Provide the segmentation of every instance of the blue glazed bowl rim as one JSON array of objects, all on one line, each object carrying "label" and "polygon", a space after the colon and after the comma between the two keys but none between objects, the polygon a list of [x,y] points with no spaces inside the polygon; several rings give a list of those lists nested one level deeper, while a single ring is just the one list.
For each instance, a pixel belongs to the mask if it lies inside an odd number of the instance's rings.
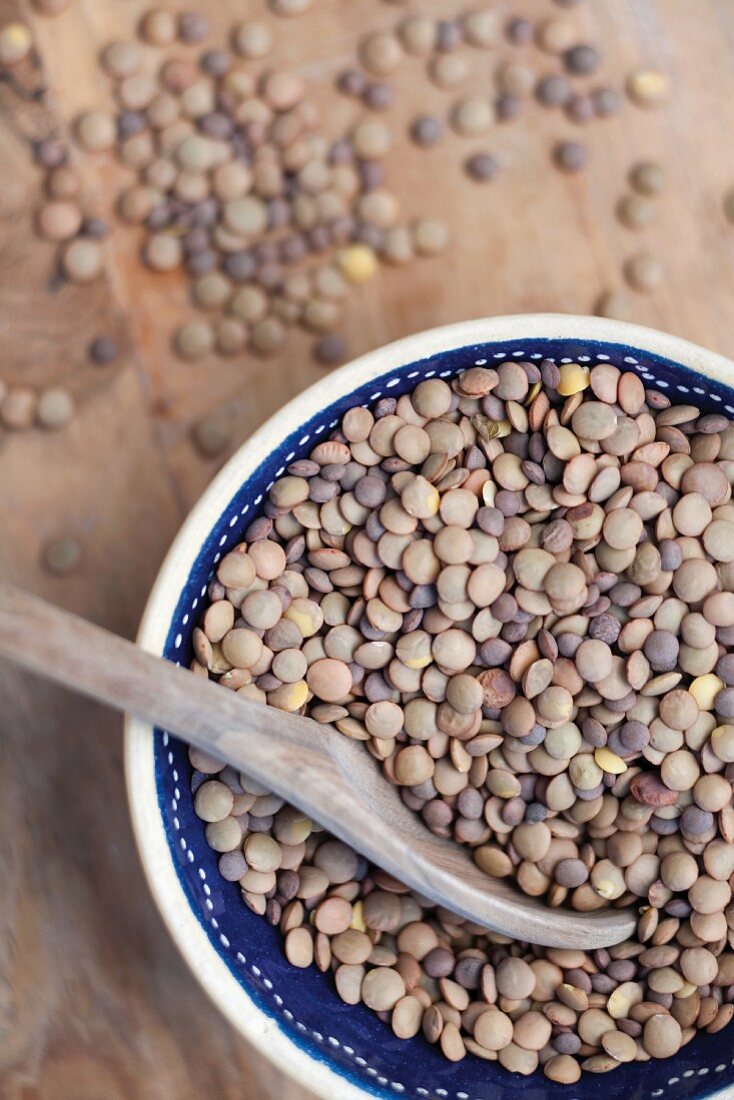
[{"label": "blue glazed bowl rim", "polygon": [[[240,487],[268,455],[290,435],[329,405],[383,375],[440,354],[485,344],[537,340],[586,342],[601,352],[605,343],[634,362],[637,354],[661,357],[734,390],[734,364],[724,357],[676,337],[648,328],[599,318],[550,314],[524,314],[463,322],[418,333],[367,354],[318,381],[269,419],[228,461],[193,508],[171,546],[152,589],[140,624],[138,643],[155,654],[164,654],[174,612],[196,560],[204,553],[206,541]],[[172,856],[156,783],[154,731],[150,725],[129,717],[126,722],[125,759],[127,789],[134,832],[149,887],[166,924],[183,957],[205,990],[234,1027],[283,1070],[325,1100],[364,1100],[364,1096],[388,1094],[333,1068],[327,1059],[316,1057],[280,1027],[277,1021],[248,994],[213,944],[198,913],[193,909]],[[715,1096],[729,1095],[727,1086]]]}]

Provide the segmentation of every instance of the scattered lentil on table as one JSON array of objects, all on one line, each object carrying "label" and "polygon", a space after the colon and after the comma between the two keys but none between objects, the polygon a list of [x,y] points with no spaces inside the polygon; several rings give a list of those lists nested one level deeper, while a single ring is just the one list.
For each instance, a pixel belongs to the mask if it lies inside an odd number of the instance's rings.
[{"label": "scattered lentil on table", "polygon": [[661,285],[664,275],[663,263],[657,258],[649,253],[643,252],[630,257],[625,263],[623,269],[626,280],[633,289],[643,293],[650,293]]},{"label": "scattered lentil on table", "polygon": [[644,161],[635,163],[630,170],[629,179],[631,185],[636,191],[645,196],[656,196],[666,188],[666,176],[665,169],[657,163]]},{"label": "scattered lentil on table", "polygon": [[25,60],[29,55],[33,47],[33,38],[30,28],[23,22],[10,22],[0,28],[0,66],[12,67]]},{"label": "scattered lentil on table", "polygon": [[634,311],[631,299],[624,291],[607,291],[602,294],[596,302],[595,311],[596,315],[616,320],[629,321],[633,320]]},{"label": "scattered lentil on table", "polygon": [[233,432],[233,418],[225,409],[216,411],[204,417],[195,424],[192,430],[193,440],[197,448],[204,457],[212,458],[218,456],[227,448],[231,441]]},{"label": "scattered lentil on table", "polygon": [[[410,222],[381,226],[366,211],[365,197],[384,188],[384,160],[394,142],[390,124],[369,116],[335,139],[328,138],[302,77],[281,68],[256,75],[248,65],[272,52],[275,27],[262,21],[235,21],[227,35],[231,50],[209,46],[210,21],[200,12],[152,8],[142,14],[137,30],[141,41],[113,41],[103,51],[100,62],[114,84],[115,110],[94,108],[79,115],[72,132],[81,149],[94,155],[111,151],[138,179],[118,199],[122,220],[144,227],[143,262],[157,273],[183,269],[189,279],[192,305],[209,313],[204,319],[185,318],[172,343],[184,358],[236,354],[246,347],[265,355],[278,351],[294,323],[321,334],[313,347],[315,359],[325,365],[336,362],[343,305],[338,298],[324,305],[316,285],[322,272],[333,270],[337,252],[354,241],[388,264],[407,264],[418,255],[434,255],[411,238]],[[503,27],[510,50],[536,44],[545,56],[545,71],[537,72],[537,63],[500,53],[490,71],[495,87],[456,100],[443,114],[417,116],[408,127],[415,145],[427,148],[439,142],[447,125],[466,138],[488,134],[496,123],[516,121],[533,90],[541,105],[563,109],[569,119],[581,125],[617,112],[621,100],[616,88],[601,83],[586,90],[577,82],[597,77],[603,61],[600,50],[584,38],[568,12],[533,21],[513,15]],[[420,58],[429,77],[447,92],[466,83],[482,50],[497,50],[502,29],[496,9],[486,6],[443,21],[416,13],[362,38],[356,63],[339,75],[337,89],[361,102],[366,112],[389,115],[397,95],[391,77],[400,67]],[[59,245],[59,271],[73,282],[88,283],[101,275],[105,256],[99,242],[109,231],[104,220],[84,213],[78,180],[63,141],[51,136],[36,145],[36,157],[48,170],[49,201],[38,211],[39,233]],[[659,189],[654,165],[640,165],[630,179],[635,192],[620,201],[620,217],[629,227],[640,228],[652,217],[645,197]],[[657,105],[669,97],[669,79],[654,69],[637,69],[626,77],[629,97],[639,106]],[[0,30],[0,63],[15,64],[31,47],[26,24],[13,23]],[[490,181],[506,163],[506,155],[487,149],[463,160],[465,175],[476,182]],[[587,166],[586,144],[566,139],[552,147],[552,163],[572,174]],[[267,313],[253,324],[237,314],[238,292],[245,286],[262,287]],[[279,16],[300,16],[310,8],[309,0],[271,0],[270,9]],[[37,0],[49,14],[68,7],[68,0]],[[160,51],[157,69],[144,62],[144,47]],[[210,275],[219,275],[217,302],[207,297]],[[195,50],[181,57],[168,53],[178,42]],[[635,288],[651,283],[644,271]]]},{"label": "scattered lentil on table", "polygon": [[38,404],[38,396],[35,390],[28,386],[20,385],[6,387],[4,383],[0,383],[0,423],[3,427],[12,431],[26,431],[31,428],[36,419]]},{"label": "scattered lentil on table", "polygon": [[[187,11],[176,20],[158,8],[145,13],[137,29],[143,42],[160,49],[177,38],[201,51],[193,59],[161,55],[156,71],[142,70],[143,54],[137,42],[112,42],[104,51],[101,64],[114,83],[117,113],[96,109],[80,114],[73,135],[88,154],[110,151],[137,174],[137,181],[118,197],[122,220],[145,227],[141,259],[152,271],[171,272],[183,268],[190,282],[192,304],[210,316],[185,319],[174,336],[174,349],[185,359],[196,360],[212,352],[233,355],[247,346],[259,354],[271,354],[283,345],[288,327],[296,323],[319,335],[313,354],[325,366],[343,359],[343,343],[336,332],[343,314],[342,294],[326,298],[320,287],[342,273],[356,285],[378,272],[378,259],[394,265],[439,252],[438,235],[414,242],[410,225],[423,226],[426,219],[400,225],[398,203],[385,186],[383,161],[393,145],[391,128],[373,114],[390,110],[395,90],[385,79],[404,58],[398,33],[376,33],[363,41],[360,57],[375,80],[367,80],[358,68],[346,70],[337,81],[341,92],[359,98],[367,112],[335,140],[327,136],[303,78],[280,67],[256,77],[245,63],[271,52],[273,33],[264,23],[235,23],[228,35],[234,54],[207,46],[208,20]],[[48,204],[38,218],[50,239],[72,239],[61,256],[61,269],[72,281],[88,281],[100,273],[102,252],[92,239],[75,237],[79,210],[71,202]],[[241,290],[258,287],[264,292],[264,313],[254,319],[240,315]],[[476,110],[491,118],[489,105],[474,105],[459,114],[461,126],[477,129]],[[301,15],[308,3],[272,3],[276,15]],[[470,33],[477,42],[487,31],[482,19],[469,21]]]},{"label": "scattered lentil on table", "polygon": [[258,784],[192,749],[194,802],[225,879],[239,883],[245,905],[281,929],[289,962],[330,972],[343,1001],[368,1005],[403,1039],[421,1033],[452,1062],[472,1053],[523,1075],[541,1068],[552,1081],[568,1084],[632,1061],[670,1057],[701,1029],[715,1033],[734,1016],[734,953],[730,948],[731,877],[734,872],[734,656],[734,507],[734,424],[646,388],[638,375],[610,364],[509,361],[467,368],[450,382],[428,378],[409,393],[346,411],[337,430],[287,467],[239,544],[222,558],[208,589],[209,603],[193,638],[193,669],[252,699],[334,724],[343,735],[362,741],[428,828],[469,847],[478,866],[490,876],[512,877],[525,893],[584,911],[631,904],[640,910],[636,935],[622,944],[592,952],[537,947],[489,932],[421,899]]},{"label": "scattered lentil on table", "polygon": [[57,430],[68,425],[75,413],[75,405],[71,394],[64,387],[49,387],[40,393],[36,408],[36,418],[39,426],[48,430]]},{"label": "scattered lentil on table", "polygon": [[634,230],[641,230],[647,228],[653,221],[655,214],[655,207],[651,200],[639,194],[629,193],[621,197],[617,210],[619,220],[627,227]]},{"label": "scattered lentil on table", "polygon": [[478,182],[487,182],[494,178],[497,173],[500,169],[499,159],[490,153],[475,153],[466,159],[465,164],[465,171],[469,177]]},{"label": "scattered lentil on table", "polygon": [[588,150],[582,143],[574,141],[565,141],[557,144],[554,150],[554,159],[556,164],[562,171],[570,173],[578,172],[586,166],[588,159]]},{"label": "scattered lentil on table", "polygon": [[636,105],[647,109],[660,107],[670,97],[670,82],[667,76],[658,70],[650,69],[637,69],[630,73],[626,82],[627,93]]},{"label": "scattered lentil on table", "polygon": [[80,566],[83,555],[81,544],[73,535],[60,535],[49,540],[43,548],[43,564],[49,572],[62,576],[72,573]]},{"label": "scattered lentil on table", "polygon": [[110,337],[104,336],[98,336],[90,344],[88,350],[89,359],[95,364],[101,366],[107,366],[116,360],[119,354],[119,349],[116,341]]}]

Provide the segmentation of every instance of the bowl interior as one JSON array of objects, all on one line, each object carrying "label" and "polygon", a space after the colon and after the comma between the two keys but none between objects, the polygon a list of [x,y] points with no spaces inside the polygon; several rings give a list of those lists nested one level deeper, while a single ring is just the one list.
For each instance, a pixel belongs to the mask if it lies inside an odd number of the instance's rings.
[{"label": "bowl interior", "polygon": [[[421,1037],[402,1042],[364,1006],[344,1006],[329,979],[312,968],[298,971],[285,960],[280,933],[243,906],[238,885],[224,881],[217,871],[217,855],[207,846],[203,824],[194,813],[189,780],[191,771],[185,745],[156,730],[154,754],[158,799],[171,857],[189,905],[206,932],[210,945],[255,1004],[310,1057],[324,1062],[360,1088],[375,1095],[456,1100],[505,1100],[518,1095],[534,1100],[548,1096],[625,1098],[700,1097],[734,1084],[730,1031],[699,1036],[670,1061],[635,1063],[604,1076],[585,1075],[572,1089],[551,1084],[541,1073],[525,1079],[472,1056],[452,1065]],[[471,365],[507,359],[607,362],[639,374],[647,386],[663,390],[675,403],[692,403],[707,411],[722,411],[734,417],[734,392],[728,386],[664,358],[617,343],[535,338],[517,342],[476,344],[447,351],[393,370],[336,401],[285,439],[272,438],[272,448],[243,483],[204,540],[171,616],[164,653],[169,660],[187,665],[191,657],[191,636],[206,596],[206,586],[220,557],[239,542],[273,481],[294,458],[306,456],[317,440],[326,438],[346,409],[356,404],[369,404],[381,396],[399,396],[432,375],[447,379]]]}]

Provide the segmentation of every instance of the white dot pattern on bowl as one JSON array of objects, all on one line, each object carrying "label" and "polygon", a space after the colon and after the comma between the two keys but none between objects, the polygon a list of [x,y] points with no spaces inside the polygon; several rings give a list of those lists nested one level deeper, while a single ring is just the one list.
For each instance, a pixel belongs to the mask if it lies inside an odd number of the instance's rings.
[{"label": "white dot pattern on bowl", "polygon": [[[323,1044],[325,1036],[296,1018],[293,1012],[286,1007],[283,997],[275,991],[273,981],[264,975],[260,967],[254,964],[248,964],[246,956],[240,951],[233,952],[228,937],[220,933],[218,939],[222,947],[229,950],[240,967],[248,969],[271,995],[270,1000],[286,1023],[293,1025],[300,1034],[306,1034],[316,1043]],[[369,1077],[369,1084],[375,1081],[381,1086],[387,1086],[397,1094],[406,1094],[406,1085],[399,1081],[391,1081],[385,1077],[351,1046],[342,1043],[335,1036],[326,1036],[326,1042],[331,1048],[338,1049]],[[558,363],[577,362],[585,363],[610,362],[611,356],[600,352],[593,356],[579,355],[574,358],[545,356],[540,353],[528,353],[522,349],[493,352],[492,359],[503,360],[513,357],[535,360],[546,358]],[[439,1098],[443,1100],[491,1100],[490,1092],[480,1096],[461,1091],[449,1093],[445,1088],[429,1088],[417,1086],[414,1095],[421,1098]],[[628,365],[646,382],[661,390],[670,389],[670,382],[653,374],[634,357],[624,356],[618,360],[621,369]],[[409,372],[405,377],[410,380],[420,377],[425,379],[437,376],[444,378],[452,376],[471,365],[484,366],[489,359],[480,357],[440,372],[433,370]],[[734,1065],[734,1057],[729,1063],[721,1062],[712,1067],[685,1070],[680,1077],[672,1075],[667,1081],[668,1088],[672,1088],[684,1079],[706,1076],[709,1072],[722,1073]],[[211,889],[206,880],[206,871],[198,866],[198,873],[205,896],[204,904],[207,911],[203,915],[214,930],[220,926],[212,913]],[[339,423],[337,419],[317,426],[298,440],[298,447],[305,447],[313,437],[335,427]],[[679,393],[705,395],[704,389],[676,383],[672,387]],[[231,530],[249,510],[249,503],[228,520]],[[190,862],[196,862],[196,856],[182,835],[179,841]],[[655,1088],[645,1093],[653,1100],[665,1095],[665,1088]],[[401,377],[391,377],[384,385],[388,391],[400,383]],[[379,400],[384,394],[383,389],[370,394],[366,404]],[[173,766],[173,755],[169,752],[167,758],[176,783],[179,778]],[[181,794],[176,790],[171,809],[176,812]],[[707,395],[710,400],[721,404],[722,397],[712,392]],[[219,546],[223,548],[231,537],[225,533],[219,540]],[[183,639],[179,632],[174,641],[175,648],[180,649]],[[292,450],[285,458],[285,466],[297,456]],[[263,494],[254,497],[253,506],[257,507],[263,501]],[[734,405],[723,404],[724,410],[734,416]],[[181,829],[179,818],[174,815],[173,824],[177,832]],[[200,600],[198,596],[192,600],[191,611],[195,611]],[[169,745],[169,734],[163,732],[163,746]],[[281,465],[274,476],[279,477],[284,473],[285,467]],[[217,552],[212,560],[215,565],[223,556]],[[182,619],[184,626],[189,622],[190,616],[187,612]],[[205,597],[207,589],[206,584],[201,590],[200,597]],[[563,1100],[578,1100],[575,1096],[566,1095]]]}]

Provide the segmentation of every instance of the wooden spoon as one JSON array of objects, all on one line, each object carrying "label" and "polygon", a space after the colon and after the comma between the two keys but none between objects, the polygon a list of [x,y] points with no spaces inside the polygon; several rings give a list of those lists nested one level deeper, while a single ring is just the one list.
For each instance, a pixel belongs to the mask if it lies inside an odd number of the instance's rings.
[{"label": "wooden spoon", "polygon": [[324,724],[251,701],[137,647],[131,643],[6,583],[0,583],[0,654],[23,667],[106,704],[148,721],[249,775],[315,819],[329,831],[426,898],[477,923],[517,939],[554,947],[593,949],[615,944],[632,935],[637,921],[632,910],[601,909],[587,914],[549,906],[478,870],[467,850],[449,840],[435,837],[403,803],[364,746]]}]

